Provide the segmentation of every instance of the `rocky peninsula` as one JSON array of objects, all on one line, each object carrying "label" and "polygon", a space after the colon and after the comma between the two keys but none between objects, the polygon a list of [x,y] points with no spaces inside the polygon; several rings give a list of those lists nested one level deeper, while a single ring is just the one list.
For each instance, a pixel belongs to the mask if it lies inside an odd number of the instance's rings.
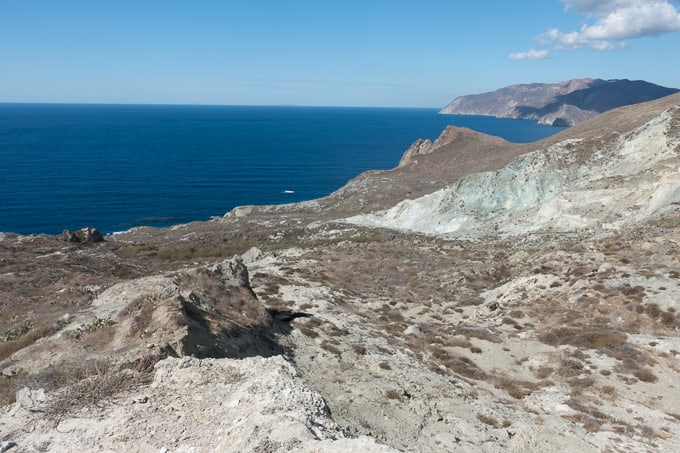
[{"label": "rocky peninsula", "polygon": [[668,96],[680,90],[664,87],[640,80],[633,81],[625,79],[618,80],[586,79],[574,79],[557,83],[539,83],[512,85],[492,92],[462,96],[455,99],[442,109],[439,113],[448,114],[479,115],[495,116],[502,118],[530,119],[546,125],[559,126],[572,126],[611,109],[627,105],[635,104]]}]

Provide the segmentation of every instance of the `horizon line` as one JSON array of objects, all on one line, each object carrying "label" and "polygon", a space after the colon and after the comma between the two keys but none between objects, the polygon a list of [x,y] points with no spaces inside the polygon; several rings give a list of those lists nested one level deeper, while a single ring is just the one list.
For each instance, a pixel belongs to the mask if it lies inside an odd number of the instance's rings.
[{"label": "horizon line", "polygon": [[305,104],[218,104],[204,103],[206,104],[194,103],[157,103],[115,102],[60,102],[20,101],[0,101],[0,105],[70,105],[74,106],[78,105],[87,106],[156,106],[179,107],[283,107],[306,108],[364,108],[369,109],[373,108],[378,109],[441,109],[444,107],[438,106],[406,106],[368,105],[323,105],[315,104],[311,105]]}]

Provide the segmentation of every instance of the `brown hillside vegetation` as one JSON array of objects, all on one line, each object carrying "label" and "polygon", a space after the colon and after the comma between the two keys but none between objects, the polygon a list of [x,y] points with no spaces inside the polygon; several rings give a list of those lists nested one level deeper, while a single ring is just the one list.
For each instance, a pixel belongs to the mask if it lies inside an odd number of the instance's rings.
[{"label": "brown hillside vegetation", "polygon": [[613,110],[540,142],[520,146],[468,130],[448,129],[436,143],[419,143],[396,170],[364,173],[327,198],[293,205],[237,208],[222,218],[161,229],[137,228],[96,243],[70,243],[59,237],[6,234],[0,244],[0,441],[14,444],[17,451],[487,451],[680,451],[680,330],[680,94],[652,102]]}]

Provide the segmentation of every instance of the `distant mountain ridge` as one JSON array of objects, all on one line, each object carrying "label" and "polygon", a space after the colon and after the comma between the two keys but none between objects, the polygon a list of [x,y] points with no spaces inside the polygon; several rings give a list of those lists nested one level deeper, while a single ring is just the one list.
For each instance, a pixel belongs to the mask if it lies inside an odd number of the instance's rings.
[{"label": "distant mountain ridge", "polygon": [[585,78],[550,84],[544,83],[523,84],[508,86],[492,92],[462,96],[455,99],[439,112],[443,114],[485,115],[503,118],[532,119],[542,124],[558,126],[572,126],[613,108],[653,100],[673,94],[680,90],[661,86],[641,80],[632,81],[627,79],[608,80]]}]

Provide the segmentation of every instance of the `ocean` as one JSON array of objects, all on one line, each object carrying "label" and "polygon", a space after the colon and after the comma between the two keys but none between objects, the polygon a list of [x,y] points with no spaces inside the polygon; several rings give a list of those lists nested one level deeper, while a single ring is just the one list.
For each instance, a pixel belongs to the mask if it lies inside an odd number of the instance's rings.
[{"label": "ocean", "polygon": [[564,129],[539,125],[531,121],[501,119],[479,116],[441,115],[434,109],[311,107],[108,105],[42,104],[0,104],[0,232],[57,234],[64,230],[92,226],[107,234],[143,225],[160,227],[221,216],[236,206],[254,204],[278,204],[319,198],[336,190],[365,170],[393,168],[411,143],[420,138],[435,139],[448,124],[467,127],[515,142],[529,142],[551,135]]}]

